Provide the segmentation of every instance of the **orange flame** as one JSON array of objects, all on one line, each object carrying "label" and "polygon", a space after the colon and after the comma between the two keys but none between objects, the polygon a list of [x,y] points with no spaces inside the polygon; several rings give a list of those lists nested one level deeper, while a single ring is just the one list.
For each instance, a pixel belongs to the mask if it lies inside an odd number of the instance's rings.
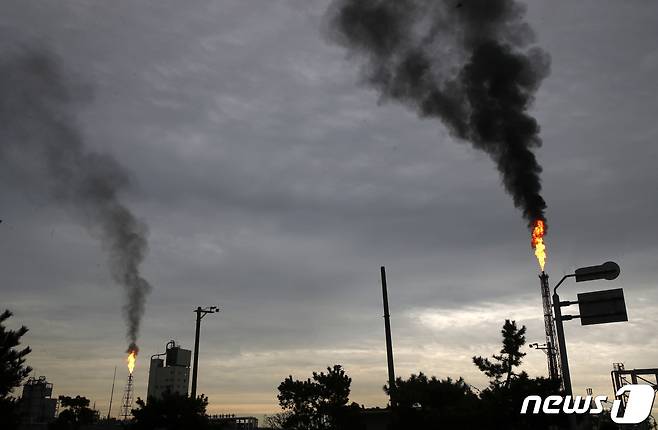
[{"label": "orange flame", "polygon": [[536,220],[532,231],[531,240],[531,244],[540,267],[543,272],[544,270],[545,262],[547,257],[545,244],[543,238],[546,232],[546,228],[544,220]]},{"label": "orange flame", "polygon": [[135,351],[131,351],[128,356],[127,359],[128,371],[129,369],[130,374],[132,374],[135,366],[136,360],[136,353]]}]

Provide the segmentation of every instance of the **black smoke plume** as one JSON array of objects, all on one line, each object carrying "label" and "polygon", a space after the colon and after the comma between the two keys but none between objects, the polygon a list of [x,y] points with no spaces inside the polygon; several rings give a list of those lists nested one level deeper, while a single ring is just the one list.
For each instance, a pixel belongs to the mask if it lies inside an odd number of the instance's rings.
[{"label": "black smoke plume", "polygon": [[531,226],[536,219],[545,220],[546,203],[541,195],[540,167],[532,150],[541,145],[539,124],[528,112],[541,81],[548,75],[550,62],[548,55],[537,47],[531,46],[535,39],[532,30],[524,21],[525,7],[513,0],[334,0],[328,11],[330,38],[349,49],[350,55],[365,57],[362,72],[365,83],[379,90],[383,100],[396,100],[416,110],[420,116],[440,119],[454,136],[471,142],[475,147],[488,153],[496,163],[504,186]]},{"label": "black smoke plume", "polygon": [[9,169],[25,178],[38,178],[24,181],[33,185],[37,184],[81,219],[92,234],[99,237],[108,254],[110,271],[114,280],[124,288],[126,296],[124,311],[127,321],[127,338],[130,344],[129,350],[137,350],[136,342],[144,309],[145,297],[152,287],[139,273],[147,248],[147,229],[122,202],[119,195],[130,183],[128,173],[112,157],[89,150],[76,127],[69,109],[87,94],[86,88],[65,74],[51,54],[40,51],[14,50],[0,54],[0,168]]}]

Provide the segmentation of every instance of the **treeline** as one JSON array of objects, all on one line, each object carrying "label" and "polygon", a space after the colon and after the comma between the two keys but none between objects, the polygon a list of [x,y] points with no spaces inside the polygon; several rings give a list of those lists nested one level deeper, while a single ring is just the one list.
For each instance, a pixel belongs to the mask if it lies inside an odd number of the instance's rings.
[{"label": "treeline", "polygon": [[[388,430],[433,429],[489,429],[493,430],[538,429],[565,429],[570,427],[565,414],[520,414],[521,407],[526,396],[538,395],[544,398],[550,395],[561,393],[559,381],[543,378],[532,378],[520,368],[525,353],[520,350],[525,343],[525,325],[519,328],[514,321],[506,320],[502,329],[502,347],[499,353],[487,358],[478,356],[472,358],[473,364],[489,378],[489,386],[482,390],[472,387],[463,379],[439,378],[421,373],[411,375],[408,379],[397,378],[394,387],[384,386],[384,390],[391,400],[389,406],[382,410],[367,410],[355,403],[349,401],[351,379],[339,365],[327,368],[327,373],[313,373],[312,377],[305,380],[295,380],[291,375],[279,385],[278,399],[282,412],[266,419],[271,428],[290,430],[365,430],[369,428],[382,428],[382,421]],[[593,417],[589,415],[578,417],[578,429],[618,429],[605,414]]]}]

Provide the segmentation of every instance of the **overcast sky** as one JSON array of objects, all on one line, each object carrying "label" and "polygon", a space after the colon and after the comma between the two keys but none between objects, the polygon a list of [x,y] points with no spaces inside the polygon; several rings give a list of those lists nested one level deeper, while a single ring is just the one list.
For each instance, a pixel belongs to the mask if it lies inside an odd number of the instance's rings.
[{"label": "overcast sky", "polygon": [[[386,364],[378,266],[387,266],[396,371],[402,378],[419,371],[438,376],[462,377],[481,389],[488,383],[471,362],[472,355],[490,355],[500,348],[500,329],[506,317],[528,326],[527,341],[544,342],[537,262],[531,252],[527,226],[503,189],[493,162],[484,154],[450,137],[441,122],[417,119],[414,113],[394,103],[380,103],[376,92],[359,85],[359,64],[322,35],[328,0],[174,1],[4,0],[0,15],[0,52],[19,49],[50,50],[64,70],[92,94],[87,101],[74,105],[71,114],[90,150],[111,154],[132,173],[134,187],[120,196],[149,227],[150,247],[143,272],[155,287],[148,298],[140,338],[141,353],[136,370],[136,396],[145,397],[149,355],[161,352],[170,338],[192,350],[196,305],[219,305],[223,311],[203,319],[199,390],[209,396],[212,413],[269,413],[277,410],[276,387],[289,374],[302,378],[337,362],[353,377],[351,399],[367,406],[385,406]],[[629,317],[628,323],[581,327],[577,320],[566,323],[574,390],[611,394],[609,373],[615,361],[631,368],[658,366],[658,292],[656,288],[658,196],[658,121],[658,3],[648,0],[533,1],[528,4],[528,20],[552,60],[551,73],[539,89],[533,111],[541,126],[544,146],[538,150],[549,224],[547,270],[553,282],[580,266],[617,260],[623,272],[614,282],[563,285],[562,298],[574,300],[577,292],[624,287]],[[54,384],[55,395],[86,395],[106,414],[114,367],[118,365],[116,401],[126,381],[123,293],[110,276],[103,247],[78,219],[43,193],[45,179],[36,170],[0,171],[0,307],[14,311],[10,326],[28,325],[29,365]],[[523,368],[534,376],[547,373],[544,353],[528,349]]]}]

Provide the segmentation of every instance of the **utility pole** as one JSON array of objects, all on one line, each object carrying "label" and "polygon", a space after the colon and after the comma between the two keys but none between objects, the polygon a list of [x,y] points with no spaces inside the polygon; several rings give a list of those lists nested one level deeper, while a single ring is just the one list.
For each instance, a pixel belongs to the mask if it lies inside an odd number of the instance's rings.
[{"label": "utility pole", "polygon": [[553,303],[555,318],[555,322],[560,354],[563,387],[566,395],[572,396],[572,390],[569,366],[563,325],[563,321],[567,319],[571,319],[571,316],[562,316],[561,309],[560,298],[556,291],[554,291],[553,298]]},{"label": "utility pole", "polygon": [[114,389],[115,385],[116,373],[117,368],[115,365],[113,380],[109,405],[108,411],[107,420],[110,420],[111,414],[112,405]]},{"label": "utility pole", "polygon": [[385,330],[388,371],[389,387],[389,393],[391,406],[394,406],[393,393],[395,389],[395,378],[391,331],[390,322],[390,317],[388,301],[387,287],[385,267],[381,265],[381,276],[382,290],[384,314]]},{"label": "utility pole", "polygon": [[215,306],[212,306],[208,308],[203,308],[199,307],[194,311],[197,315],[196,320],[196,330],[194,351],[193,370],[192,379],[191,394],[190,398],[196,399],[197,387],[198,365],[199,347],[200,329],[201,319],[207,314],[215,313],[219,311],[219,307]]}]

